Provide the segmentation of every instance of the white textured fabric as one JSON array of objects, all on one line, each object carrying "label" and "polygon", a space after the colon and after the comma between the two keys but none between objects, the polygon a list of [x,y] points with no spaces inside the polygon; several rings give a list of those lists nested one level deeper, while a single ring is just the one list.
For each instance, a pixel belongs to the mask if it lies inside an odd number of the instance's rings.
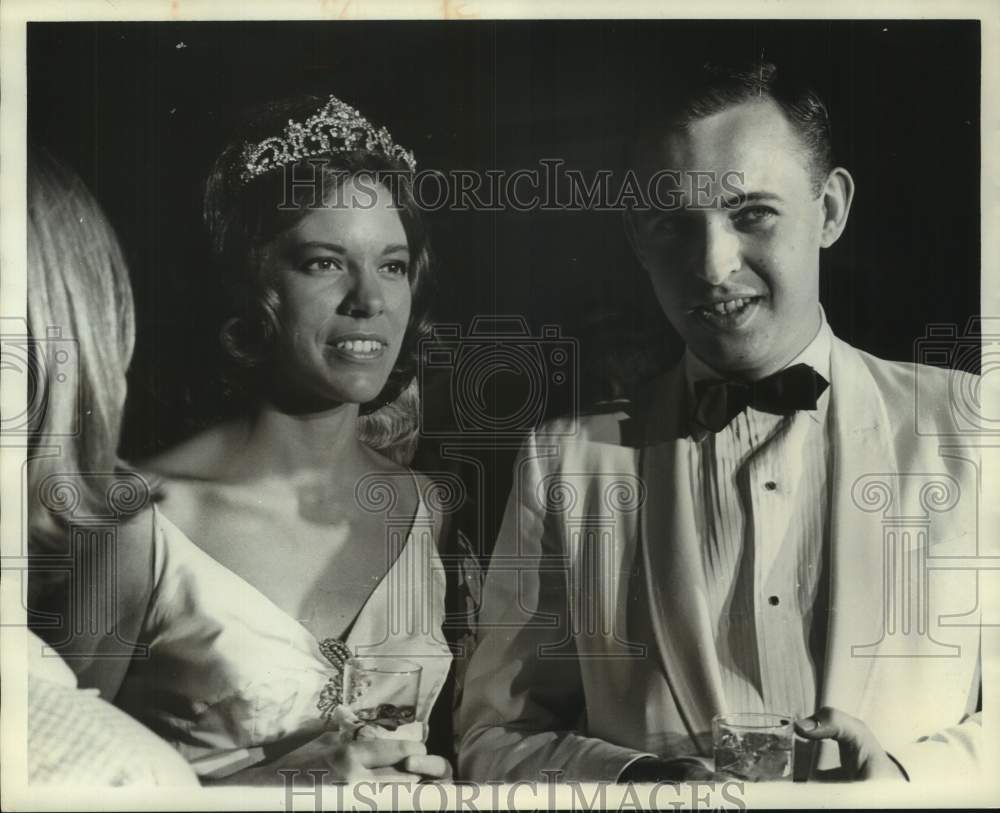
[{"label": "white textured fabric", "polygon": [[115,786],[138,785],[163,785],[197,787],[197,778],[185,761],[167,744],[126,714],[100,698],[96,689],[80,690],[71,671],[59,657],[43,655],[44,642],[29,632],[28,728],[27,757],[29,783],[43,785]]},{"label": "white textured fabric", "polygon": [[[701,542],[706,593],[727,710],[737,712],[770,712],[802,717],[815,711],[820,661],[809,645],[826,540],[830,451],[825,422],[830,396],[828,388],[820,397],[816,410],[780,416],[747,408],[726,427],[689,447],[693,502]],[[806,363],[829,381],[831,334],[824,317],[816,337],[788,366]],[[685,364],[689,391],[697,380],[720,377],[688,352]]]}]

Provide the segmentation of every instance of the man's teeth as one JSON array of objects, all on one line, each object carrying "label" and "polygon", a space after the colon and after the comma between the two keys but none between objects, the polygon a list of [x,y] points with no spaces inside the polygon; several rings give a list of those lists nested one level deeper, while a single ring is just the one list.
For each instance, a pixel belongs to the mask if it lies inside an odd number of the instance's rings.
[{"label": "man's teeth", "polygon": [[753,300],[749,299],[738,298],[730,301],[716,303],[704,309],[716,314],[721,315],[730,314],[741,309]]},{"label": "man's teeth", "polygon": [[383,347],[382,343],[376,340],[344,340],[336,343],[336,347],[342,350],[346,350],[350,352],[368,354],[379,350]]}]

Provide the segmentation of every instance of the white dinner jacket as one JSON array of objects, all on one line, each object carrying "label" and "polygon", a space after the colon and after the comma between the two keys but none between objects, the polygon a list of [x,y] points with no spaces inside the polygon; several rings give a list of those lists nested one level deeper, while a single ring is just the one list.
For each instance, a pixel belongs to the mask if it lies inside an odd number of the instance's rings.
[{"label": "white dinner jacket", "polygon": [[[460,776],[477,781],[543,778],[542,771],[561,770],[561,780],[613,780],[638,754],[710,755],[711,717],[726,710],[705,593],[698,536],[690,498],[686,427],[683,369],[680,365],[662,377],[644,398],[623,411],[549,424],[530,438],[517,461],[514,483],[484,588],[478,646],[467,672],[458,722]],[[827,424],[832,447],[826,658],[820,669],[819,705],[831,705],[863,720],[913,779],[975,778],[981,755],[981,721],[976,709],[979,685],[979,595],[974,561],[991,543],[980,526],[980,471],[975,451],[964,447],[951,400],[968,391],[969,375],[876,359],[834,338],[831,354],[831,399]],[[825,741],[814,756],[814,770],[838,765],[836,744]]]}]

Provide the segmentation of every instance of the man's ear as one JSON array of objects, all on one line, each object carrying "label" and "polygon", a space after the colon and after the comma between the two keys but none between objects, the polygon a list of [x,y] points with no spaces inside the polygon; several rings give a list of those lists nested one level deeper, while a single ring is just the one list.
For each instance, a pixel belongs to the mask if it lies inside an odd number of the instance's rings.
[{"label": "man's ear", "polygon": [[841,167],[835,167],[828,175],[821,194],[824,217],[820,243],[822,248],[827,248],[833,245],[840,236],[846,226],[854,193],[854,184],[853,179],[847,170]]}]

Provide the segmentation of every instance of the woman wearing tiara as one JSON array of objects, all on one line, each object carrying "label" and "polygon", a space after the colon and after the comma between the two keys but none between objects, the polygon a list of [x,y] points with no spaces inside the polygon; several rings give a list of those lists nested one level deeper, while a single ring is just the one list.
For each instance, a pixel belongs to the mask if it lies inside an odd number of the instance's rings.
[{"label": "woman wearing tiara", "polygon": [[[201,433],[144,464],[162,480],[153,548],[153,587],[140,637],[150,656],[133,659],[115,701],[179,749],[206,782],[282,783],[281,770],[325,770],[328,781],[368,778],[441,779],[451,775],[446,759],[425,753],[426,722],[450,667],[451,653],[442,635],[445,579],[436,548],[435,486],[406,467],[416,435],[416,346],[426,323],[429,248],[420,214],[411,193],[414,156],[341,100],[309,98],[271,104],[247,122],[216,162],[206,186],[205,216],[230,307],[220,333],[244,395],[241,415]],[[405,739],[384,739],[385,728],[364,725],[341,706],[343,663],[351,656],[403,658],[422,667],[413,723]]]}]

